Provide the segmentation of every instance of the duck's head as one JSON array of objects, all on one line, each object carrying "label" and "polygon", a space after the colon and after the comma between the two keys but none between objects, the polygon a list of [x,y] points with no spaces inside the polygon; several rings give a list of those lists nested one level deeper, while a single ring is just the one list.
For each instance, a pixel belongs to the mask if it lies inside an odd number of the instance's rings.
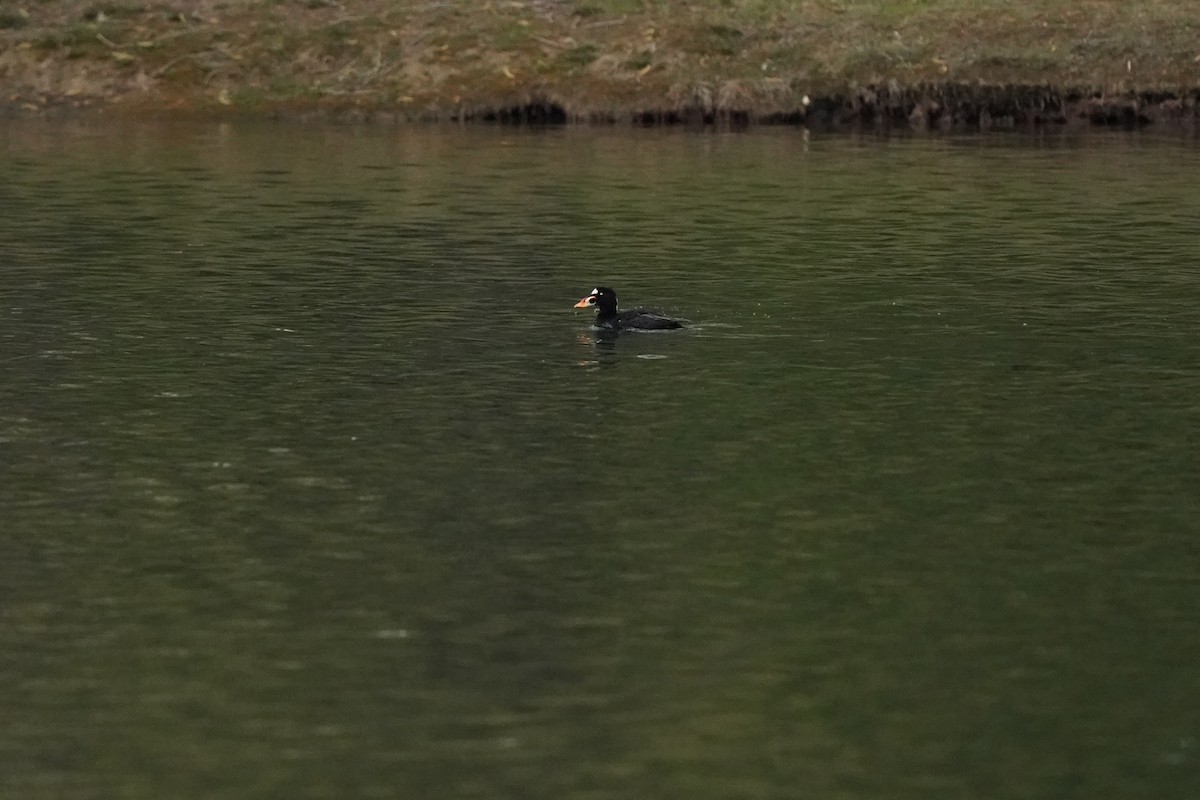
[{"label": "duck's head", "polygon": [[584,308],[595,307],[602,313],[615,313],[617,309],[617,296],[613,289],[606,287],[597,287],[589,294],[581,299],[574,307],[577,308]]}]

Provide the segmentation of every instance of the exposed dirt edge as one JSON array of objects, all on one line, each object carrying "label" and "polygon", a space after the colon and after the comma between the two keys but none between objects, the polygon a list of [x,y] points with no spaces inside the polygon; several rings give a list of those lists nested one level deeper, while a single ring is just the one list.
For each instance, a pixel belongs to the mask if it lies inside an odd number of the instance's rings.
[{"label": "exposed dirt edge", "polygon": [[716,107],[712,104],[690,103],[675,108],[638,110],[626,113],[574,109],[552,99],[536,99],[521,104],[488,108],[457,109],[444,115],[449,120],[512,123],[631,123],[643,125],[795,125],[818,129],[875,128],[922,130],[998,130],[1043,127],[1077,126],[1134,129],[1152,125],[1195,129],[1200,122],[1200,91],[1142,91],[1114,95],[1091,89],[1023,85],[991,86],[946,84],[917,86],[908,88],[867,86],[815,98],[807,98],[795,108],[771,109]]},{"label": "exposed dirt edge", "polygon": [[667,108],[596,110],[551,97],[532,95],[526,99],[419,111],[372,102],[350,104],[296,101],[229,107],[213,102],[156,105],[151,98],[135,103],[78,102],[77,98],[42,96],[35,101],[0,102],[0,116],[132,116],[136,117],[322,119],[347,122],[482,122],[523,125],[599,124],[744,126],[753,124],[792,125],[822,130],[851,129],[902,129],[920,131],[980,131],[1056,127],[1095,127],[1133,129],[1157,126],[1195,131],[1200,125],[1200,88],[1181,91],[1153,90],[1110,94],[1098,89],[1027,85],[929,84],[910,87],[868,85],[817,97],[804,97],[794,107],[722,106],[705,98],[712,96],[698,91],[688,100]]}]

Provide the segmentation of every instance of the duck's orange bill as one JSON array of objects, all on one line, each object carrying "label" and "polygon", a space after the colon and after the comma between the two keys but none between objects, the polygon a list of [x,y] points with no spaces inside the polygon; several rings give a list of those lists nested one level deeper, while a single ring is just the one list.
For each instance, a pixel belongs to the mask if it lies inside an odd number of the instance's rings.
[{"label": "duck's orange bill", "polygon": [[579,302],[574,305],[574,308],[589,308],[592,304],[592,297],[590,294],[589,296],[582,298]]}]

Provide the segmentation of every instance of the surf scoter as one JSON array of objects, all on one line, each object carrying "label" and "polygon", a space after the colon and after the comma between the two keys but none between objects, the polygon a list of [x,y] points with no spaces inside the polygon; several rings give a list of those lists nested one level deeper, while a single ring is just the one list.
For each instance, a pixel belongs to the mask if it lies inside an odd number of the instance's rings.
[{"label": "surf scoter", "polygon": [[616,292],[612,289],[607,287],[598,287],[575,304],[575,308],[595,307],[597,311],[595,321],[597,327],[612,330],[662,330],[683,328],[683,322],[652,310],[639,308],[618,312]]}]

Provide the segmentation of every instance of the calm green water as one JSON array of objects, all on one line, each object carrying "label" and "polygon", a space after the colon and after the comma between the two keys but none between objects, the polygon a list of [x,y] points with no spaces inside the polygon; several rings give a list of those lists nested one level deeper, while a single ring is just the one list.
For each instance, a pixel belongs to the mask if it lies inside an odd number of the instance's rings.
[{"label": "calm green water", "polygon": [[[5,122],[0,141],[0,798],[688,798],[1196,798],[1200,781],[1200,285],[1197,258],[1200,152],[1192,142],[1121,135],[1086,138],[806,139],[793,129],[729,135],[674,131],[102,126]],[[687,331],[598,340],[573,303],[598,283],[695,322]]]}]

